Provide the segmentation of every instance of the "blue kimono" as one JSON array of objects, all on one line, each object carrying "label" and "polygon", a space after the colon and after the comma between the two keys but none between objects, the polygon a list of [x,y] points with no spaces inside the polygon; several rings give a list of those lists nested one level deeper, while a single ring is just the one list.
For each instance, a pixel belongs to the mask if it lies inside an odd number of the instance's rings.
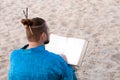
[{"label": "blue kimono", "polygon": [[15,50],[11,53],[10,60],[10,68],[8,74],[8,80],[76,80],[76,78],[73,68],[64,61],[64,59],[60,56],[46,50],[45,51],[45,46],[43,45],[33,48],[29,49],[24,49],[29,45],[27,45],[22,48],[17,50]]}]

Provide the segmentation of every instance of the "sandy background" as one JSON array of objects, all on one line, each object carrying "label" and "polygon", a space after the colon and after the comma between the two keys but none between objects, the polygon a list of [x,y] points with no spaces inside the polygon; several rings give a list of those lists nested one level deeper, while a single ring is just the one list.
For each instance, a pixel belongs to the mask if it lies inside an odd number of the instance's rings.
[{"label": "sandy background", "polygon": [[0,0],[0,80],[7,80],[7,71],[9,63],[9,57],[10,53],[13,49],[17,49],[21,47],[25,44],[27,43],[24,28],[20,22],[20,20],[25,17],[24,16],[22,10],[26,8],[27,7],[29,7],[29,18],[32,18],[37,16],[40,17],[44,18],[47,22],[50,29],[50,32],[53,33],[64,36],[69,36],[79,38],[83,38],[89,41],[89,43],[86,56],[81,67],[80,66],[77,72],[76,71],[78,79],[79,80],[120,80],[120,0]]}]

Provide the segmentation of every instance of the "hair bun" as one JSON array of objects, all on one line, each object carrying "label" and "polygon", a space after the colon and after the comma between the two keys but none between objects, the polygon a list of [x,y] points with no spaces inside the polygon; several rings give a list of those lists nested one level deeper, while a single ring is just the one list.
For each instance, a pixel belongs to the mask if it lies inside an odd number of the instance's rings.
[{"label": "hair bun", "polygon": [[32,26],[33,23],[32,20],[28,19],[22,19],[21,22],[23,25]]}]

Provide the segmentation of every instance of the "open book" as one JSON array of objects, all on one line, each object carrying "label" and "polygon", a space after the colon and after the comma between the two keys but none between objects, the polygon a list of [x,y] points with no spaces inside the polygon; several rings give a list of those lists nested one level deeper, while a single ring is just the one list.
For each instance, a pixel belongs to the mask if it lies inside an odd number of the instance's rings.
[{"label": "open book", "polygon": [[73,38],[67,37],[69,38],[60,36],[53,34],[51,34],[50,37],[50,43],[46,45],[46,50],[47,50],[56,54],[62,54],[66,56],[68,63],[68,64],[80,66],[85,55],[85,51],[87,47],[87,43],[88,43],[86,40]]}]

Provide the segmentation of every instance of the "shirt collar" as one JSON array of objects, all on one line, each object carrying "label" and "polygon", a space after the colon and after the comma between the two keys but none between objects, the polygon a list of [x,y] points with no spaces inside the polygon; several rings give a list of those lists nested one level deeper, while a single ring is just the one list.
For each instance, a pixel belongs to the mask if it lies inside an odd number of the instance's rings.
[{"label": "shirt collar", "polygon": [[28,44],[24,46],[20,49],[28,51],[29,50],[40,50],[38,51],[42,50],[45,50],[45,45],[41,45],[33,48],[27,49],[26,49],[29,45]]}]

